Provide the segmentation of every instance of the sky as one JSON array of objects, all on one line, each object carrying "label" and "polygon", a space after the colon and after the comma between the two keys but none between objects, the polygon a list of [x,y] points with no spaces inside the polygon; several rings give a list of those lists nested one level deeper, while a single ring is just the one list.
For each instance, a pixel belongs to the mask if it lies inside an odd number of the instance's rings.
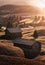
[{"label": "sky", "polygon": [[40,8],[41,8],[45,7],[45,0],[0,0],[0,5],[10,4],[19,5],[31,5],[36,6]]}]

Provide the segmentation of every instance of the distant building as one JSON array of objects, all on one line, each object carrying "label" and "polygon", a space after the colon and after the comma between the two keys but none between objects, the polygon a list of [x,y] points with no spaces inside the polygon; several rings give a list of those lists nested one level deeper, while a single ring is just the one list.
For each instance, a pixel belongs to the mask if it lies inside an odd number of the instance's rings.
[{"label": "distant building", "polygon": [[22,32],[20,28],[7,28],[6,32],[6,36],[7,36],[11,39],[16,39],[14,38],[22,37],[22,33],[20,32]]}]

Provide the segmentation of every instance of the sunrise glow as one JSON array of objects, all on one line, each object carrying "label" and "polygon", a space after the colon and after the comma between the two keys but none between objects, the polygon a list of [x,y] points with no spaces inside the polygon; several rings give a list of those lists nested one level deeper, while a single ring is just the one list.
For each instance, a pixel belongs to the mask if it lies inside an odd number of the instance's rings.
[{"label": "sunrise glow", "polygon": [[45,0],[0,0],[0,5],[8,4],[19,5],[31,5],[36,6],[40,8],[44,8],[45,6]]},{"label": "sunrise glow", "polygon": [[29,5],[31,5],[36,6],[40,8],[44,8],[45,6],[45,0],[28,0],[27,3]]}]

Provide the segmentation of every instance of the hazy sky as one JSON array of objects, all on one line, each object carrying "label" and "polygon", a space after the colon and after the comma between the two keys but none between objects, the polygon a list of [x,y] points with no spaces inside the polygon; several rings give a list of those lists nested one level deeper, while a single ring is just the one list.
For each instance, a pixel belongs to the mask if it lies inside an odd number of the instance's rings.
[{"label": "hazy sky", "polygon": [[28,5],[26,4],[31,5],[37,6],[41,8],[45,7],[45,0],[0,0],[0,5],[7,4],[13,4],[18,5],[16,4],[21,5]]}]

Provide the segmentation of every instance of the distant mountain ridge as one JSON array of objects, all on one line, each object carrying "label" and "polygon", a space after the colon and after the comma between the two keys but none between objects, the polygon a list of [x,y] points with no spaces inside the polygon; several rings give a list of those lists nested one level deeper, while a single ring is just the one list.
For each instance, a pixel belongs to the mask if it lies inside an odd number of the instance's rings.
[{"label": "distant mountain ridge", "polygon": [[36,14],[40,14],[40,9],[36,7],[32,6],[25,5],[21,6],[15,5],[3,5],[5,6],[0,6],[0,15],[7,14],[14,14],[19,13],[23,13]]}]

